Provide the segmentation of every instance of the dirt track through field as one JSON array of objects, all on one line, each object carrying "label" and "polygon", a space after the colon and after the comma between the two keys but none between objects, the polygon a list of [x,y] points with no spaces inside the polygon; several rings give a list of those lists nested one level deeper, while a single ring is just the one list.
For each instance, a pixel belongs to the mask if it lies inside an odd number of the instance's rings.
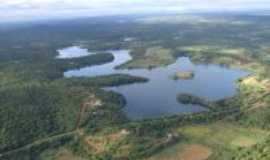
[{"label": "dirt track through field", "polygon": [[85,104],[81,104],[79,114],[78,112],[77,121],[75,127],[75,128],[77,131],[80,127],[81,122],[84,115],[85,109],[86,111],[86,105]]},{"label": "dirt track through field", "polygon": [[34,142],[21,147],[16,149],[12,150],[2,153],[0,153],[0,160],[1,158],[2,157],[7,156],[17,152],[22,151],[26,149],[30,149],[30,148],[35,146],[36,145],[41,144],[46,142],[55,140],[65,136],[73,135],[74,134],[78,132],[74,131],[69,131],[71,132],[67,132],[65,133],[59,134],[45,138],[35,141]]}]

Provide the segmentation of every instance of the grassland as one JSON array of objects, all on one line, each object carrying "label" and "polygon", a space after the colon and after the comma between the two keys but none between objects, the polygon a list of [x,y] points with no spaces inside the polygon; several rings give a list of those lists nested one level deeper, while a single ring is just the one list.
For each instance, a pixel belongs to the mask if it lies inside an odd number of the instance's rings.
[{"label": "grassland", "polygon": [[[181,142],[172,147],[167,149],[151,158],[149,159],[162,160],[167,158],[171,160],[178,159],[200,160],[213,159],[229,159],[231,154],[236,151],[240,148],[246,148],[254,146],[263,142],[268,138],[269,132],[254,128],[246,128],[225,122],[216,122],[211,124],[195,125],[180,127],[175,132],[184,136],[185,138],[185,142]],[[221,148],[224,150],[228,150],[228,155],[223,155],[223,158],[218,154]],[[195,153],[196,153],[202,156],[197,157]]]},{"label": "grassland", "polygon": [[130,69],[139,68],[144,68],[149,69],[168,65],[174,62],[175,61],[171,53],[172,51],[169,49],[163,48],[159,46],[154,47],[148,48],[147,49],[143,56],[140,57],[130,61],[118,67],[121,68],[126,68]]}]

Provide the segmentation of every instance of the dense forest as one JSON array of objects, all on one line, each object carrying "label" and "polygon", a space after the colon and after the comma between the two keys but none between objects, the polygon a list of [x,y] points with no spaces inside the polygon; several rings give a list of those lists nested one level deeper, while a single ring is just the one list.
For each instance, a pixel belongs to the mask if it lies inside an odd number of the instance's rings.
[{"label": "dense forest", "polygon": [[[176,159],[183,158],[190,150],[196,152],[209,160],[266,160],[270,158],[269,150],[270,142],[270,71],[270,16],[222,15],[178,15],[152,16],[121,16],[78,19],[61,21],[50,21],[33,23],[26,26],[18,24],[17,26],[5,29],[0,27],[0,160],[43,160],[82,159],[97,160],[144,159],[149,160]],[[117,93],[103,90],[104,87],[117,86],[134,83],[146,83],[149,79],[125,74],[114,74],[105,76],[89,77],[64,77],[63,73],[67,70],[107,63],[113,61],[113,55],[104,51],[114,49],[129,49],[133,60],[117,67],[130,69],[137,68],[146,68],[150,69],[171,64],[179,57],[185,56],[190,58],[195,64],[216,64],[231,68],[243,69],[250,72],[250,76],[239,79],[236,83],[238,90],[236,96],[211,103],[207,100],[189,95],[179,95],[178,100],[185,103],[193,103],[206,105],[210,110],[199,113],[185,114],[135,121],[129,119],[122,110],[125,105],[125,97]],[[67,59],[57,59],[58,50],[73,45],[79,45],[86,49],[99,53],[83,57]]]}]

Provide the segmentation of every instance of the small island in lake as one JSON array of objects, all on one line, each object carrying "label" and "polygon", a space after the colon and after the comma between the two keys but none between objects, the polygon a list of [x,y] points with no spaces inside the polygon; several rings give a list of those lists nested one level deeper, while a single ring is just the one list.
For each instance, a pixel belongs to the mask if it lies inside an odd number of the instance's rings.
[{"label": "small island in lake", "polygon": [[210,101],[209,103],[206,99],[195,96],[190,94],[184,93],[180,94],[178,94],[177,97],[177,101],[180,103],[185,104],[200,105],[206,107],[208,107],[210,105]]},{"label": "small island in lake", "polygon": [[174,80],[180,80],[178,79],[185,80],[192,79],[195,75],[193,71],[180,71],[176,72],[172,77]]}]

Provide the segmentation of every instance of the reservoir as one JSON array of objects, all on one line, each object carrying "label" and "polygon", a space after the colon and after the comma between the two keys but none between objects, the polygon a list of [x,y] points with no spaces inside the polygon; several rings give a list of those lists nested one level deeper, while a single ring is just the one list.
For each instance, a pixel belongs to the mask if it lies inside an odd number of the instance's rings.
[{"label": "reservoir", "polygon": [[[176,60],[176,62],[170,65],[149,70],[150,69],[115,69],[115,67],[128,61],[132,60],[132,58],[129,54],[129,50],[110,50],[106,52],[112,53],[114,57],[114,61],[105,64],[82,68],[68,71],[64,73],[64,77],[91,77],[104,75],[117,74],[121,73],[148,78],[150,80],[145,83],[138,83],[114,87],[103,88],[115,92],[122,94],[125,98],[127,103],[123,110],[129,119],[140,119],[153,118],[181,114],[202,112],[206,110],[205,108],[197,105],[185,105],[178,102],[176,98],[179,93],[186,93],[205,98],[212,101],[218,100],[234,96],[237,92],[237,88],[235,81],[240,78],[248,75],[248,73],[242,70],[232,69],[218,65],[210,64],[193,64],[188,57],[181,57]],[[190,79],[183,79],[175,80],[171,78],[175,73],[181,71],[194,71],[194,77]]]}]

